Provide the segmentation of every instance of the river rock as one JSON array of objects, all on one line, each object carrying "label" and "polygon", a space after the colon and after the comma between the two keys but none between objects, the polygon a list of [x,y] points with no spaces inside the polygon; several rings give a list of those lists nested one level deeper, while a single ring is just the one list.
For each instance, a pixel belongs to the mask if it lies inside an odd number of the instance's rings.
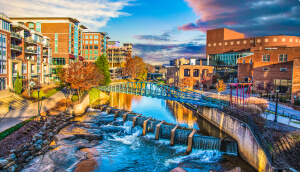
[{"label": "river rock", "polygon": [[102,140],[103,139],[103,135],[101,134],[94,134],[86,133],[84,134],[73,134],[78,138],[83,138],[81,139],[91,140],[89,141],[94,140]]},{"label": "river rock", "polygon": [[7,165],[9,161],[5,159],[0,159],[0,168],[2,168]]},{"label": "river rock", "polygon": [[113,126],[100,126],[100,129],[105,132],[109,132],[116,133],[122,131],[120,132],[124,132],[124,128],[118,127],[111,125]]},{"label": "river rock", "polygon": [[15,161],[11,161],[11,162],[7,164],[4,168],[6,169],[10,167],[16,163]]},{"label": "river rock", "polygon": [[178,167],[174,169],[169,172],[186,172],[186,170],[182,169],[184,168]]},{"label": "river rock", "polygon": [[37,133],[33,136],[37,138],[35,139],[41,139],[42,137],[43,136],[38,133]]},{"label": "river rock", "polygon": [[63,140],[71,140],[75,139],[75,135],[69,135],[57,134],[54,136],[54,140],[57,142]]},{"label": "river rock", "polygon": [[9,161],[11,161],[16,158],[16,154],[14,153],[13,153],[9,155],[7,159]]},{"label": "river rock", "polygon": [[40,145],[44,142],[42,141],[44,140],[40,139],[34,143],[36,144],[34,145]]},{"label": "river rock", "polygon": [[26,160],[26,162],[30,162],[34,157],[33,155],[31,156],[29,156]]},{"label": "river rock", "polygon": [[24,153],[23,151],[22,157],[27,158],[30,154],[30,152],[29,151],[25,151]]},{"label": "river rock", "polygon": [[7,169],[8,171],[9,172],[15,172],[17,168],[17,165],[15,164],[13,165]]}]

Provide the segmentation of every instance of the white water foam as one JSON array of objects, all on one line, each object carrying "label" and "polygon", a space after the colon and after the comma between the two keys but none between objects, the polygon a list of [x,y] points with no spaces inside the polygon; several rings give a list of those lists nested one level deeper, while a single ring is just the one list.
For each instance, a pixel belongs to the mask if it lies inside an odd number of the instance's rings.
[{"label": "white water foam", "polygon": [[87,111],[88,112],[92,112],[96,111],[101,112],[101,110],[99,109],[88,108]]}]

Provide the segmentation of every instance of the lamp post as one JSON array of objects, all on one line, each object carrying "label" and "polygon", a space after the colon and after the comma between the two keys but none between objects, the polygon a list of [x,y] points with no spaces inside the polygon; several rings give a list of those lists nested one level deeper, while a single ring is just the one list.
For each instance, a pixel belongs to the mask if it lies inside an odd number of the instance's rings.
[{"label": "lamp post", "polygon": [[38,93],[38,118],[40,115],[40,108],[39,105],[40,107],[39,103],[40,105],[39,100],[39,96],[40,88],[37,89]]},{"label": "lamp post", "polygon": [[277,86],[276,91],[277,96],[276,99],[276,104],[275,113],[275,117],[274,122],[277,122],[277,116],[278,102],[278,97],[279,89]]}]

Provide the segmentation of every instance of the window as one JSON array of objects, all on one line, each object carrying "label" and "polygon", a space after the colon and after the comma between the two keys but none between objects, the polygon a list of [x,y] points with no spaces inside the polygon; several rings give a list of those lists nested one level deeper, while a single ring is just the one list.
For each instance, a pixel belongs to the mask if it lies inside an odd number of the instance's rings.
[{"label": "window", "polygon": [[94,41],[94,44],[98,44],[98,41]]},{"label": "window", "polygon": [[85,59],[88,59],[88,55],[87,56],[86,54]]},{"label": "window", "polygon": [[287,68],[280,68],[280,72],[286,72],[287,70]]},{"label": "window", "polygon": [[280,54],[279,56],[279,60],[277,61],[282,62],[287,62],[287,54]]},{"label": "window", "polygon": [[184,76],[190,76],[190,69],[184,69]]},{"label": "window", "polygon": [[85,39],[88,39],[88,35],[87,36],[86,34]]},{"label": "window", "polygon": [[199,77],[199,69],[194,69],[193,73],[193,77]]},{"label": "window", "polygon": [[93,54],[93,50],[91,50],[90,49],[89,54]]},{"label": "window", "polygon": [[55,53],[58,53],[58,35],[59,34],[55,33]]},{"label": "window", "polygon": [[233,45],[233,42],[230,42],[231,45]]},{"label": "window", "polygon": [[243,59],[243,64],[245,64],[245,59]]},{"label": "window", "polygon": [[266,37],[265,42],[268,42],[268,38],[267,39]]},{"label": "window", "polygon": [[270,55],[263,55],[262,58],[262,62],[269,62],[270,60]]},{"label": "window", "polygon": [[208,46],[209,47],[212,45],[209,43]]},{"label": "window", "polygon": [[94,55],[98,55],[98,50],[94,50]]},{"label": "window", "polygon": [[92,45],[89,46],[91,50],[92,48],[93,50],[93,46]]},{"label": "window", "polygon": [[88,41],[85,41],[85,44],[88,44]]},{"label": "window", "polygon": [[219,46],[222,46],[222,43],[220,41]]},{"label": "window", "polygon": [[98,45],[94,45],[94,49],[98,49]]},{"label": "window", "polygon": [[89,56],[90,60],[92,60],[92,56]]},{"label": "window", "polygon": [[269,68],[263,68],[263,71],[269,71]]},{"label": "window", "polygon": [[250,58],[249,63],[252,64],[252,59],[251,60]]},{"label": "window", "polygon": [[98,39],[98,35],[96,35],[95,34],[94,39]]},{"label": "window", "polygon": [[93,35],[90,35],[90,39],[93,39]]},{"label": "window", "polygon": [[254,41],[252,40],[250,40],[250,43],[254,43]]},{"label": "window", "polygon": [[285,42],[286,40],[286,38],[282,38],[282,42]]},{"label": "window", "polygon": [[41,22],[37,22],[36,25],[36,31],[41,32]]},{"label": "window", "polygon": [[273,38],[273,42],[277,42],[277,38]]},{"label": "window", "polygon": [[98,58],[98,56],[94,56],[94,60],[97,60]]},{"label": "window", "polygon": [[290,38],[290,42],[294,41],[292,40],[294,39]]},{"label": "window", "polygon": [[260,43],[261,41],[261,39],[257,39],[257,43]]},{"label": "window", "polygon": [[65,58],[52,58],[52,64],[55,65],[65,65]]},{"label": "window", "polygon": [[85,50],[85,54],[88,54],[88,50]]},{"label": "window", "polygon": [[296,39],[296,43],[298,43],[298,39]]},{"label": "window", "polygon": [[88,49],[88,45],[85,45],[85,49]]},{"label": "window", "polygon": [[237,44],[240,44],[240,41],[237,41]]},{"label": "window", "polygon": [[244,39],[243,44],[246,44],[248,42],[245,40]]},{"label": "window", "polygon": [[90,44],[93,44],[93,41],[90,41]]},{"label": "window", "polygon": [[225,42],[225,46],[226,45],[229,43]]},{"label": "window", "polygon": [[29,28],[34,28],[34,23],[29,23]]},{"label": "window", "polygon": [[216,46],[216,43],[213,43],[213,46]]}]

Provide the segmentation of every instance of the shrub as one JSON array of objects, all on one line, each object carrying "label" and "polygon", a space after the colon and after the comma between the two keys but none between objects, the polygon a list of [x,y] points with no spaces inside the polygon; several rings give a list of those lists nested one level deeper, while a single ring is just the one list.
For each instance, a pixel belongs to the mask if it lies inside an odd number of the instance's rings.
[{"label": "shrub", "polygon": [[294,103],[295,105],[300,106],[300,100],[296,100]]},{"label": "shrub", "polygon": [[78,95],[73,95],[72,98],[71,98],[73,102],[79,101],[78,100]]},{"label": "shrub", "polygon": [[245,100],[246,104],[250,105],[253,104],[251,105],[256,105],[261,108],[262,112],[264,112],[268,107],[268,101],[264,99],[253,97],[251,97]]},{"label": "shrub", "polygon": [[236,107],[236,108],[245,112],[251,115],[251,116],[255,123],[258,127],[263,128],[265,124],[266,120],[266,119],[261,116],[262,112],[263,112],[261,108],[259,106],[252,104],[245,105],[241,105],[237,104]]}]

